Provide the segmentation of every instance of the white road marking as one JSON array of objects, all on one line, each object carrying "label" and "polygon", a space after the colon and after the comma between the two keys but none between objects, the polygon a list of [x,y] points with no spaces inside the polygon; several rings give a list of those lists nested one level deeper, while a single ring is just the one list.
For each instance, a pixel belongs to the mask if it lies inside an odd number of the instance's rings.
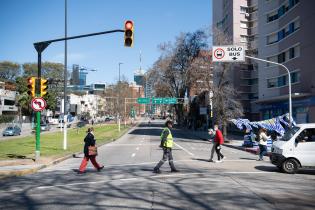
[{"label": "white road marking", "polygon": [[[106,144],[108,145],[103,145],[107,147],[116,146],[134,146],[137,144],[110,144],[112,145]],[[158,145],[156,144],[151,144],[147,143],[149,144],[138,144],[141,145],[149,145],[147,146]]]},{"label": "white road marking", "polygon": [[[154,161],[156,162],[147,162],[139,163],[123,164],[119,164],[105,165],[104,168],[118,167],[135,166],[148,165],[155,164],[159,161]],[[66,168],[68,169],[63,168],[57,169],[53,168],[55,169],[46,170],[42,172],[57,171],[68,171],[75,170],[78,168]],[[185,159],[183,160],[174,160],[175,164],[177,162],[188,162],[195,161],[197,160]],[[87,167],[87,169],[93,170],[95,168],[91,167]]]},{"label": "white road marking", "polygon": [[268,173],[272,173],[274,172],[266,171],[250,171],[248,172],[244,171],[246,172],[239,171],[241,172],[234,171],[236,172],[224,172],[222,173],[231,174],[263,174]]},{"label": "white road marking", "polygon": [[136,154],[134,153],[133,152],[132,157],[135,157]]},{"label": "white road marking", "polygon": [[196,156],[192,153],[190,152],[189,151],[178,144],[174,142],[175,145],[183,150],[187,153],[192,156]]}]

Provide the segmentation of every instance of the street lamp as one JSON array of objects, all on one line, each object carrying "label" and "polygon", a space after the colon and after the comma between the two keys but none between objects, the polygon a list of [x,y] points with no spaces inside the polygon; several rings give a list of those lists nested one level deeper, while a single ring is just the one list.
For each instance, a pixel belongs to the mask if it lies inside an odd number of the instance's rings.
[{"label": "street lamp", "polygon": [[120,65],[124,63],[120,62],[118,63],[119,65],[119,84],[120,82]]},{"label": "street lamp", "polygon": [[120,133],[120,65],[124,63],[120,62],[118,63],[119,67],[119,74],[118,89],[118,115],[117,113],[118,121],[118,129]]}]

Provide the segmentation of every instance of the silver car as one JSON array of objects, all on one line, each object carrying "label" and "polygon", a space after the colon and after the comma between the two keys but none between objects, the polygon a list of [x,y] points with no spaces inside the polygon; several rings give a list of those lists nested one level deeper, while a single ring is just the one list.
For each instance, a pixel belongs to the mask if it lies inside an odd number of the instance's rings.
[{"label": "silver car", "polygon": [[9,126],[3,131],[2,135],[5,136],[16,136],[21,134],[21,129],[17,126]]}]

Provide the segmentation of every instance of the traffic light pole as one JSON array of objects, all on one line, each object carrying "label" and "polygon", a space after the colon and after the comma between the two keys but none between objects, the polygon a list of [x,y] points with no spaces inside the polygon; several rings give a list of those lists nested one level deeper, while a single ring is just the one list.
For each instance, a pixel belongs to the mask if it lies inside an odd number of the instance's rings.
[{"label": "traffic light pole", "polygon": [[[41,95],[41,82],[40,84],[41,78],[41,61],[42,53],[51,43],[56,42],[69,40],[87,37],[112,33],[121,32],[125,32],[124,30],[118,29],[117,30],[113,30],[87,34],[75,36],[62,38],[39,42],[34,43],[34,46],[38,54],[38,78],[36,81],[37,84],[35,86],[36,97],[40,97]],[[41,112],[36,112],[36,139],[35,158],[36,162],[39,159],[40,155],[40,126]],[[65,149],[66,145],[64,145]],[[65,83],[66,85],[66,80]],[[66,108],[65,106],[64,109]]]}]

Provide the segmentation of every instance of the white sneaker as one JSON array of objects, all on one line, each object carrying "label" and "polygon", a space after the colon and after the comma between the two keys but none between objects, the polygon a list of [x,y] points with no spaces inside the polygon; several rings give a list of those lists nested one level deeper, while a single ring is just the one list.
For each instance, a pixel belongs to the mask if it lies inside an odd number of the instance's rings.
[{"label": "white sneaker", "polygon": [[225,155],[221,160],[222,160],[222,161],[226,159]]},{"label": "white sneaker", "polygon": [[210,162],[215,162],[211,159],[207,160]]},{"label": "white sneaker", "polygon": [[222,160],[218,160],[216,161],[214,162],[216,163],[222,163]]}]

